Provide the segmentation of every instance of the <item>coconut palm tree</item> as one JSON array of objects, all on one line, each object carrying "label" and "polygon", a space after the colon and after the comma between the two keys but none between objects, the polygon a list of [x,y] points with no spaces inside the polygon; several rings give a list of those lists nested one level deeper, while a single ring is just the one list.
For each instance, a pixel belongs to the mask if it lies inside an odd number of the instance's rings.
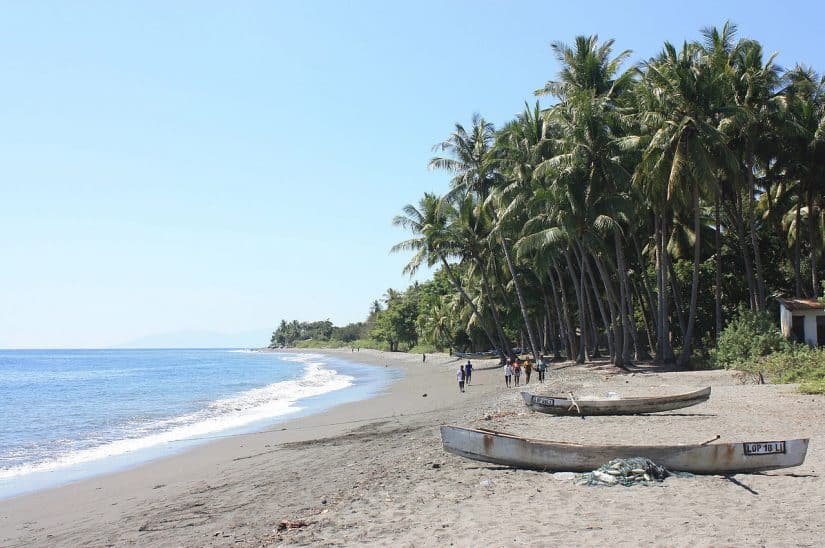
[{"label": "coconut palm tree", "polygon": [[417,206],[409,204],[404,207],[401,215],[397,215],[393,220],[393,225],[402,227],[413,233],[415,237],[398,243],[391,248],[391,252],[413,251],[414,255],[404,269],[404,273],[413,275],[424,262],[429,266],[440,263],[459,294],[477,317],[479,324],[493,347],[497,347],[496,339],[482,320],[483,317],[474,300],[469,296],[447,258],[454,253],[454,243],[450,239],[445,202],[436,194],[426,193]]},{"label": "coconut palm tree", "polygon": [[[683,341],[683,349],[676,363],[684,367],[691,355],[699,289],[699,267],[701,259],[701,197],[714,195],[716,191],[716,171],[728,162],[727,143],[719,127],[717,108],[718,80],[709,64],[704,62],[700,44],[685,42],[680,51],[667,42],[660,56],[644,64],[645,71],[640,115],[651,134],[645,145],[642,160],[637,168],[635,177],[659,212],[662,228],[660,249],[663,259],[662,270],[667,272],[668,251],[664,238],[667,234],[667,212],[675,207],[684,207],[693,212],[694,256],[689,315]],[[660,322],[666,317],[666,310],[660,310]],[[668,331],[662,328],[660,332],[664,334]]]}]

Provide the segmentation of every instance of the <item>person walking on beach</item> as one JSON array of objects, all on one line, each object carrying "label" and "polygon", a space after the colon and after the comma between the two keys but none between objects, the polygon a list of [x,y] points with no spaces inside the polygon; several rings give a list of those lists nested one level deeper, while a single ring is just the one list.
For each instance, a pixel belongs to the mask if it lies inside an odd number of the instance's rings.
[{"label": "person walking on beach", "polygon": [[505,362],[504,369],[505,383],[508,388],[511,386],[511,379],[513,371],[512,368],[511,364],[509,362]]},{"label": "person walking on beach", "polygon": [[422,353],[422,363],[426,362],[426,354],[424,353]]},{"label": "person walking on beach", "polygon": [[471,383],[471,379],[473,367],[469,359],[468,361],[464,366],[465,372],[465,376],[466,384],[468,387]]},{"label": "person walking on beach", "polygon": [[513,371],[514,380],[514,384],[517,388],[520,385],[521,365],[520,361],[517,358],[514,362]]},{"label": "person walking on beach", "polygon": [[546,365],[544,356],[540,356],[540,360],[537,366],[539,382],[543,384],[545,377]]},{"label": "person walking on beach", "polygon": [[532,364],[530,360],[525,360],[524,365],[525,380],[525,384],[529,384],[532,370]]},{"label": "person walking on beach", "polygon": [[457,378],[459,386],[460,392],[465,392],[464,386],[465,384],[465,370],[463,365],[461,366],[460,366],[457,372]]}]

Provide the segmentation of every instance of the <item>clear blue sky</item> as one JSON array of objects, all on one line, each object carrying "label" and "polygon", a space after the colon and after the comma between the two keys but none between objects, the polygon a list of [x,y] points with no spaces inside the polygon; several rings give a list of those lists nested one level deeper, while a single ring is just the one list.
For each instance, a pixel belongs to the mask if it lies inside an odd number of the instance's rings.
[{"label": "clear blue sky", "polygon": [[132,2],[4,2],[0,7],[0,258],[0,347],[81,347],[114,345],[149,334],[195,329],[228,333],[272,329],[280,319],[330,319],[338,325],[364,319],[371,301],[390,287],[405,288],[410,281],[400,273],[408,257],[388,254],[390,246],[408,236],[389,221],[405,204],[416,202],[425,191],[445,192],[448,177],[425,169],[433,145],[448,135],[455,122],[466,123],[476,110],[498,125],[510,119],[558,69],[548,47],[552,40],[572,41],[578,33],[616,39],[616,50],[633,49],[635,61],[657,54],[664,42],[698,38],[698,28],[734,20],[742,36],[759,39],[783,66],[803,62],[825,71],[825,53],[819,42],[825,13],[819,2],[514,2],[476,0],[423,2]]}]

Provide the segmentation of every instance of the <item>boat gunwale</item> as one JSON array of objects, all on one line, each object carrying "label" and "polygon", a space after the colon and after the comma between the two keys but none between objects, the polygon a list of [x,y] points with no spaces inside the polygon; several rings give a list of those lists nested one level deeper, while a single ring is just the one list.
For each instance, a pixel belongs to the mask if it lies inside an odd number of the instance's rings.
[{"label": "boat gunwale", "polygon": [[[611,399],[607,398],[589,399],[571,399],[570,395],[534,394],[527,392],[521,392],[521,394],[530,396],[531,400],[535,396],[571,402],[575,401],[578,406],[585,406],[593,404],[602,404],[606,403],[613,404],[632,403],[636,404],[641,403],[673,403],[703,398],[708,399],[711,393],[711,387],[710,386],[691,392],[665,396],[647,396],[626,397]],[[542,404],[533,404],[532,401],[529,405],[535,405],[542,406]]]},{"label": "boat gunwale", "polygon": [[[451,425],[442,425],[441,428],[449,428],[473,432],[485,435],[493,435],[543,445],[562,445],[572,447],[608,449],[626,449],[630,448],[651,449],[693,449],[701,447],[715,446],[734,445],[754,442],[729,442],[711,443],[719,441],[719,437],[713,439],[712,442],[705,442],[686,444],[643,445],[635,444],[583,444],[581,443],[531,438],[485,428],[470,428]],[[786,438],[771,441],[781,441],[785,442],[796,441],[802,441],[808,443],[811,438]]]}]

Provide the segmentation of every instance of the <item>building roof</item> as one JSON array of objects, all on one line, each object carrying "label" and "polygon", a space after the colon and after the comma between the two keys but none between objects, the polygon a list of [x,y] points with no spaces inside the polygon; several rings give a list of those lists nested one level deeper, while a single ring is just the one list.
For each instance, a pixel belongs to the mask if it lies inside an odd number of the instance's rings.
[{"label": "building roof", "polygon": [[825,305],[816,299],[779,299],[779,301],[788,311],[803,311],[810,310],[825,311]]}]

